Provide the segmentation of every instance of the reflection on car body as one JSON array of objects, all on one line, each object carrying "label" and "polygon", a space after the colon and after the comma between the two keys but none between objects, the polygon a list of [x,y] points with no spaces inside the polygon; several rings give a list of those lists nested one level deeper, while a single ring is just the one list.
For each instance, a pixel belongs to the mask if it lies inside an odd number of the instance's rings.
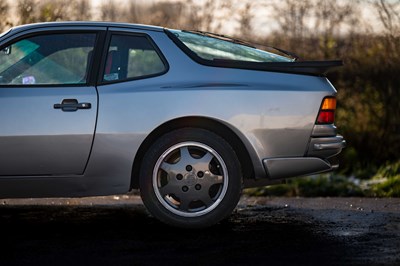
[{"label": "reflection on car body", "polygon": [[330,171],[338,167],[336,156],[345,145],[343,137],[337,134],[334,119],[336,104],[336,91],[324,75],[331,67],[340,66],[340,61],[311,62],[298,60],[286,53],[260,50],[225,36],[142,25],[100,22],[56,22],[18,26],[0,37],[0,134],[0,197],[64,197],[120,194],[139,188],[144,203],[151,214],[163,222],[176,226],[193,228],[210,226],[229,216],[237,204],[243,187],[269,185],[288,178]]}]

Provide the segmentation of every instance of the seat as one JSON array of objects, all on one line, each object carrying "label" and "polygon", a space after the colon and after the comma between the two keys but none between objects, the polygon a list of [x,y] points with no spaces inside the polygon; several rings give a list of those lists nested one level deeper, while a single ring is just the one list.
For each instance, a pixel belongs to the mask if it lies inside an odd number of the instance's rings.
[{"label": "seat", "polygon": [[121,71],[120,64],[120,52],[116,50],[112,50],[108,52],[105,67],[104,75],[103,79],[108,81],[113,80],[117,80],[121,78],[120,75],[120,69]]}]

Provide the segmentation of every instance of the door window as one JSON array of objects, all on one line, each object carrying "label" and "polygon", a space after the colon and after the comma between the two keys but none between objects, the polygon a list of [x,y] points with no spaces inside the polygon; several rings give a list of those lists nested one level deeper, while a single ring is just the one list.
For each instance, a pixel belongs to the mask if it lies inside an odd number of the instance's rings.
[{"label": "door window", "polygon": [[147,37],[143,36],[113,35],[111,41],[108,51],[104,72],[103,81],[117,81],[122,80],[148,77],[163,74],[166,70],[166,66],[160,56],[155,47]]},{"label": "door window", "polygon": [[0,85],[47,85],[74,84],[83,84],[87,82],[88,70],[92,60],[91,56],[94,46],[96,37],[96,33],[65,33],[63,34],[54,34],[33,36],[18,41],[6,47],[0,48]]}]

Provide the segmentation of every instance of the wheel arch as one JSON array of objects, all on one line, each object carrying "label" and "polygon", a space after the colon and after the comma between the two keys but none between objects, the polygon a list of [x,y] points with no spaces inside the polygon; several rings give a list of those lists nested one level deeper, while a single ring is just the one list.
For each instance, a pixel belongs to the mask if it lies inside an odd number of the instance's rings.
[{"label": "wheel arch", "polygon": [[154,141],[162,135],[172,130],[188,127],[194,127],[208,130],[218,135],[226,140],[231,145],[238,157],[241,164],[243,177],[245,179],[254,177],[254,167],[250,155],[243,142],[233,130],[221,122],[210,118],[193,116],[187,117],[177,118],[164,123],[152,131],[145,139],[140,146],[135,156],[132,169],[130,189],[137,189],[139,186],[139,177],[140,169],[145,152],[148,150]]}]

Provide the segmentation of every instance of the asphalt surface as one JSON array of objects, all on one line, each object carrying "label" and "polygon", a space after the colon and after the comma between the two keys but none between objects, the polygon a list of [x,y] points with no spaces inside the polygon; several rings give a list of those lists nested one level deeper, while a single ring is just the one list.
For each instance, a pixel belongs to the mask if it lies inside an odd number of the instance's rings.
[{"label": "asphalt surface", "polygon": [[0,201],[0,226],[1,230],[0,265],[400,265],[400,199],[348,198],[259,198],[243,196],[237,208],[229,219],[213,227],[200,230],[183,230],[167,226],[159,222],[149,215],[136,194],[117,196],[83,198],[75,199],[4,199]]}]

